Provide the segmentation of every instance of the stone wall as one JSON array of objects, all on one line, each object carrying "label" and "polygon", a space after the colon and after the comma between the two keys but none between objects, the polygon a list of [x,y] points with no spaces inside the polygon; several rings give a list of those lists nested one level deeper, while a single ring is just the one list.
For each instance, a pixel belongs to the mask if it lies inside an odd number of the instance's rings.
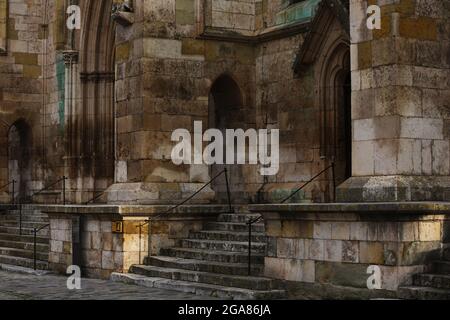
[{"label": "stone wall", "polygon": [[[237,0],[233,1],[219,0],[210,0],[206,2],[206,12],[205,25],[215,28],[222,28],[227,30],[231,30],[235,32],[248,33],[252,33],[255,29],[255,24],[256,8],[259,1],[253,0]],[[177,3],[184,2],[179,0]]]},{"label": "stone wall", "polygon": [[[21,121],[29,127],[31,136],[27,144],[30,167],[21,169],[30,173],[28,177],[24,178],[28,195],[55,181],[64,175],[64,163],[62,156],[65,150],[63,146],[64,110],[64,86],[64,61],[56,55],[54,42],[56,27],[56,1],[50,0],[44,6],[41,1],[18,1],[2,1],[0,5],[0,20],[6,22],[7,30],[0,31],[0,38],[6,50],[0,57],[0,104],[3,124],[0,129],[3,137],[1,141],[0,176],[1,183],[5,184],[14,178],[8,167],[8,134],[11,126]],[[48,197],[47,202],[60,201],[59,192],[56,198],[52,195]],[[62,78],[58,66],[58,61],[62,68]],[[0,29],[5,27],[5,23],[0,23]],[[60,19],[65,22],[64,12]],[[65,24],[60,29],[64,34]]]},{"label": "stone wall", "polygon": [[[42,211],[48,214],[50,219],[50,239],[49,266],[51,270],[65,274],[68,266],[75,265],[80,267],[84,276],[108,279],[112,272],[127,272],[133,264],[142,264],[149,251],[148,246],[151,245],[151,255],[158,255],[161,248],[168,248],[176,246],[179,239],[186,238],[190,231],[197,231],[202,229],[204,223],[216,218],[218,212],[223,212],[225,208],[212,206],[208,208],[188,207],[176,210],[172,214],[156,219],[149,224],[145,224],[149,217],[154,217],[167,211],[168,207],[74,207],[55,207],[43,207]],[[121,226],[121,231],[115,228],[116,223]],[[149,229],[151,235],[149,239]]]},{"label": "stone wall", "polygon": [[[315,81],[314,68],[298,77],[292,70],[292,65],[299,48],[304,41],[305,34],[299,35],[263,43],[257,47],[256,62],[256,116],[258,128],[275,128],[280,130],[280,170],[276,176],[264,179],[256,174],[250,177],[249,183],[255,183],[253,190],[254,195],[264,182],[266,183],[262,190],[267,200],[274,201],[279,200],[289,195],[290,191],[297,188],[300,184],[309,180],[327,165],[320,157],[319,109],[315,102],[314,96],[315,90]],[[324,175],[303,192],[297,196],[296,201],[309,200],[324,201],[326,196],[330,196],[329,190],[330,186],[328,182],[329,176]]]},{"label": "stone wall", "polygon": [[265,265],[265,276],[293,282],[299,282],[332,287],[367,289],[367,281],[370,275],[367,271],[369,266],[378,266],[381,271],[381,291],[396,291],[400,285],[410,284],[412,275],[426,271],[428,263],[441,257],[441,247],[449,233],[449,221],[445,213],[445,206],[434,207],[430,205],[411,207],[393,211],[387,207],[368,205],[363,208],[356,205],[326,205],[252,206],[250,210],[263,213],[268,238]]}]

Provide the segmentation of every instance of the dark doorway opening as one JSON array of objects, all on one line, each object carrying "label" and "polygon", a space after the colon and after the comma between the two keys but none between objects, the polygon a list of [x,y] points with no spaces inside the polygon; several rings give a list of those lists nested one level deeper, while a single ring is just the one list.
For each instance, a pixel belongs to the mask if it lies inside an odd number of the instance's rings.
[{"label": "dark doorway opening", "polygon": [[[225,143],[226,135],[226,129],[245,129],[245,114],[243,108],[243,100],[241,91],[237,83],[229,75],[221,75],[212,85],[209,96],[209,106],[208,127],[221,130]],[[210,167],[210,176],[213,177],[215,176],[226,168],[228,169],[229,182],[232,187],[233,199],[239,201],[236,197],[244,183],[242,175],[242,166],[238,165],[225,165],[215,164]],[[212,188],[216,193],[216,197],[219,202],[224,202],[227,198],[225,180],[223,176],[212,183]],[[224,164],[226,160],[226,147],[224,142]]]},{"label": "dark doorway opening", "polygon": [[31,178],[31,152],[32,148],[31,129],[27,123],[23,120],[18,120],[10,127],[8,134],[8,169],[9,181],[16,180],[14,197],[17,199],[25,200],[29,194]]}]

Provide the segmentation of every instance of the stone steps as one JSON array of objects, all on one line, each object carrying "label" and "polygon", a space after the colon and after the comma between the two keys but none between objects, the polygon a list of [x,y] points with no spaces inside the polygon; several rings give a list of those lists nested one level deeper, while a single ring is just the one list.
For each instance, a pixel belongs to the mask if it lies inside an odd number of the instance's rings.
[{"label": "stone steps", "polygon": [[[244,253],[225,251],[213,251],[200,249],[186,248],[167,248],[161,250],[161,254],[165,256],[175,257],[187,259],[203,260],[220,262],[229,263],[248,263],[248,253]],[[260,264],[264,264],[264,254],[260,254],[252,253],[252,263]]]},{"label": "stone steps", "polygon": [[[191,233],[189,237],[190,239],[209,240],[229,241],[248,242],[248,232],[238,232],[216,231],[201,231],[199,232],[195,232]],[[252,242],[266,242],[266,237],[264,233],[252,233]]]},{"label": "stone steps", "polygon": [[[41,222],[48,223],[48,220],[49,222],[48,216],[42,215],[22,215],[22,221],[27,221],[36,222],[43,223]],[[4,221],[18,221],[21,219],[20,218],[19,214],[11,215],[12,214],[9,214],[5,215],[0,215],[0,223]]]},{"label": "stone steps", "polygon": [[[20,230],[19,226],[14,227],[8,226],[2,226],[0,222],[0,234],[5,233],[7,234],[18,235],[20,234]],[[31,236],[35,233],[34,232],[33,228],[24,228],[23,226],[22,231],[22,235],[27,235]],[[43,237],[49,237],[49,230],[50,229],[46,228],[37,233],[38,236]]]},{"label": "stone steps", "polygon": [[450,261],[448,261],[448,251],[449,247],[448,244],[444,244],[442,254],[443,260],[437,261],[432,261],[429,266],[429,273],[418,274],[413,276],[413,284],[410,286],[403,286],[398,289],[398,296],[403,299],[422,300],[450,300]]},{"label": "stone steps", "polygon": [[[45,221],[44,222],[40,221],[26,221],[22,220],[22,228],[29,228],[31,229],[35,227],[39,228],[49,223]],[[19,226],[19,220],[15,221],[0,221],[1,226],[8,227],[14,227]]]},{"label": "stone steps", "polygon": [[264,291],[230,287],[194,282],[144,276],[136,274],[129,274],[113,273],[111,279],[114,281],[137,285],[153,288],[157,288],[171,290],[180,291],[197,295],[214,297],[225,300],[271,300],[284,298],[284,291],[280,290],[274,290]]},{"label": "stone steps", "polygon": [[413,277],[413,285],[415,286],[432,287],[439,289],[445,289],[450,290],[450,275],[430,274],[418,274]]},{"label": "stone steps", "polygon": [[[19,210],[10,210],[0,215],[0,255],[2,259],[0,263],[14,265],[29,268],[33,268],[34,247],[34,228],[40,228],[48,224],[49,218],[45,215],[41,214],[39,210],[32,209],[32,206],[24,206],[22,212],[22,234],[20,234],[19,221]],[[37,258],[38,262],[37,265],[38,269],[48,269],[49,241],[49,227],[38,232],[36,240]]]},{"label": "stone steps", "polygon": [[[240,223],[218,222],[208,222],[207,224],[206,222],[205,230],[214,231],[222,231],[243,232],[248,232],[248,225],[244,223]],[[264,225],[259,223],[255,223],[257,224],[252,225],[252,232],[260,233],[264,232]]]},{"label": "stone steps", "polygon": [[[185,248],[204,249],[215,251],[221,251],[244,252],[248,252],[248,242],[227,241],[209,240],[184,239],[181,242],[181,246]],[[265,253],[265,243],[254,242],[251,245],[252,252],[259,253]]]},{"label": "stone steps", "polygon": [[[4,247],[17,249],[30,250],[34,250],[34,245],[33,241],[11,241],[5,240],[0,238],[0,247]],[[48,252],[49,250],[49,244],[37,243],[36,244],[36,248],[38,252]]]},{"label": "stone steps", "polygon": [[264,259],[266,246],[265,239],[264,224],[260,223],[254,224],[252,228],[252,265],[251,276],[248,276],[248,230],[247,221],[258,216],[241,214],[219,214],[217,221],[206,223],[203,230],[190,233],[187,239],[178,240],[178,247],[161,249],[159,256],[145,257],[145,265],[135,265],[130,268],[130,274],[115,274],[113,278],[129,283],[139,284],[151,286],[160,285],[164,288],[224,298],[245,299],[280,299],[285,297],[285,291],[280,289],[278,281],[262,277],[264,266]]},{"label": "stone steps", "polygon": [[193,282],[224,286],[225,287],[232,287],[256,290],[268,291],[269,290],[278,289],[277,284],[274,280],[262,277],[229,275],[209,272],[196,271],[173,268],[169,268],[143,265],[139,266],[131,266],[130,273],[151,277],[163,278],[167,279]]},{"label": "stone steps", "polygon": [[412,286],[408,286],[406,287],[399,287],[398,292],[399,296],[403,299],[414,300],[450,300],[450,290],[434,288],[435,287]]},{"label": "stone steps", "polygon": [[[12,256],[6,255],[0,255],[0,264],[2,264],[18,266],[31,269],[35,266],[34,265],[33,259]],[[47,261],[43,261],[37,260],[36,266],[37,265],[37,270],[48,270],[48,263]]]},{"label": "stone steps", "polygon": [[[33,238],[35,238],[31,235],[24,235],[12,234],[0,233],[0,239],[6,241],[10,241],[29,242],[33,242]],[[49,239],[45,237],[36,237],[36,242],[38,243],[45,244],[49,245]]]},{"label": "stone steps", "polygon": [[[237,275],[244,276],[248,275],[248,265],[243,263],[230,263],[206,261],[202,260],[186,259],[173,257],[159,256],[147,257],[144,264],[148,265],[172,269],[180,269],[196,271],[215,273],[231,275]],[[252,265],[251,275],[258,276],[262,274],[263,268],[261,265]]]},{"label": "stone steps", "polygon": [[[33,259],[34,254],[33,250],[29,250],[13,248],[4,247],[0,247],[0,255],[5,256],[19,257],[20,258]],[[37,260],[46,261],[48,261],[48,252],[46,253],[41,252],[37,252]]]}]

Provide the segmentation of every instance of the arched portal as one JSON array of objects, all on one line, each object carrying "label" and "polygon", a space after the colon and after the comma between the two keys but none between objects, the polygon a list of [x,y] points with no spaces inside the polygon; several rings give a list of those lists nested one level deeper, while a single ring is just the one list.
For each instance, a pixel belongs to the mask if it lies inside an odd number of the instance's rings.
[{"label": "arched portal", "polygon": [[322,69],[320,85],[321,125],[321,156],[330,161],[334,161],[336,166],[335,175],[336,185],[340,184],[351,177],[352,156],[351,155],[352,140],[351,117],[351,91],[350,60],[349,47],[347,43],[343,41],[338,41],[331,48],[324,61],[324,68]]},{"label": "arched portal", "polygon": [[[68,148],[72,163],[70,167],[74,170],[72,176],[83,179],[77,179],[79,185],[77,189],[91,192],[102,191],[114,182],[114,90],[115,48],[115,25],[111,17],[113,0],[104,0],[100,1],[85,1],[81,3],[82,17],[82,27],[79,33],[75,37],[76,48],[79,52],[79,88],[77,88],[79,101],[73,105],[75,109],[70,111],[71,119],[68,126]],[[86,197],[92,198],[92,193]]]},{"label": "arched portal", "polygon": [[[25,200],[29,194],[31,178],[31,168],[32,142],[31,127],[23,120],[17,120],[10,128],[8,132],[8,171],[9,181],[15,180],[14,197],[18,199]],[[12,192],[12,185],[10,188],[10,192]]]},{"label": "arched portal", "polygon": [[[210,91],[209,100],[209,128],[215,128],[221,130],[224,138],[226,137],[226,129],[245,129],[246,125],[245,120],[246,117],[243,109],[243,99],[241,91],[238,85],[230,75],[220,75],[213,84]],[[239,189],[243,186],[242,165],[226,165],[229,173],[229,181],[232,186],[232,192],[239,195]],[[212,188],[216,193],[216,197],[220,200],[226,199],[226,187],[223,179],[221,178],[212,183]],[[211,178],[215,176],[226,167],[224,165],[213,165],[210,170],[211,172]],[[226,154],[224,144],[224,155]],[[236,197],[232,197],[238,201]]]}]

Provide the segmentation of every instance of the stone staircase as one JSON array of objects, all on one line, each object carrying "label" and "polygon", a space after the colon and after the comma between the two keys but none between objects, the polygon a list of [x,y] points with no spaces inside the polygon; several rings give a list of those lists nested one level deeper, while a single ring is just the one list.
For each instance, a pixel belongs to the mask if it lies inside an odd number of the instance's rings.
[{"label": "stone staircase", "polygon": [[248,276],[248,227],[245,222],[256,215],[238,213],[240,214],[221,214],[216,222],[206,223],[204,230],[197,232],[191,232],[188,238],[179,241],[178,247],[162,249],[159,256],[146,257],[143,265],[136,265],[131,267],[128,274],[114,273],[111,278],[115,281],[187,292],[205,296],[211,296],[223,299],[285,299],[285,292],[275,280],[263,277],[264,259],[266,246],[264,224],[260,223],[253,225],[252,234],[252,276]]},{"label": "stone staircase", "polygon": [[432,262],[429,273],[420,274],[413,276],[413,285],[399,288],[399,297],[403,299],[424,300],[450,300],[450,244],[445,244],[443,251],[443,260]]},{"label": "stone staircase", "polygon": [[[48,217],[35,209],[30,205],[23,205],[22,212],[22,235],[20,235],[19,220],[19,212],[18,208],[4,210],[0,212],[0,264],[13,265],[32,269],[34,264],[33,259],[34,251],[33,232],[33,228],[39,228],[49,223]],[[49,236],[49,229],[47,228],[38,232],[37,239],[37,268],[40,270],[48,270]]]}]

